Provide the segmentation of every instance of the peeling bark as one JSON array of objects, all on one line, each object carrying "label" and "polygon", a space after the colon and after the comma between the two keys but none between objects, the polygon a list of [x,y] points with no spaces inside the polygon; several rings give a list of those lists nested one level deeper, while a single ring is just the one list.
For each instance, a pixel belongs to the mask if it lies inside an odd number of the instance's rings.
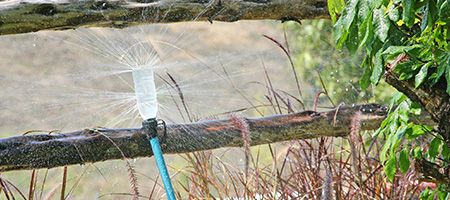
[{"label": "peeling bark", "polygon": [[56,30],[73,29],[81,27],[109,27],[122,28],[141,24],[158,23],[166,23],[188,21],[222,21],[231,22],[241,20],[262,20],[266,19],[287,21],[292,20],[329,18],[326,0],[208,0],[158,0],[154,1],[128,0],[95,1],[79,0],[70,1],[62,0],[45,1],[41,0],[11,0],[9,1],[0,1],[0,35],[24,33],[42,30]]},{"label": "peeling bark", "polygon": [[[93,129],[61,134],[52,135],[46,134],[18,136],[0,140],[0,171],[7,171],[40,168],[48,168],[67,165],[80,164],[116,159],[123,159],[122,152],[127,158],[148,157],[153,155],[145,134],[141,128],[130,128],[128,129]],[[378,128],[381,123],[387,116],[387,106],[375,104],[364,104],[360,105],[345,105],[332,110],[323,112],[305,111],[297,113],[256,118],[242,118],[243,123],[247,123],[248,125],[251,146],[283,141],[302,139],[308,139],[326,136],[347,136],[351,129],[351,122],[355,113],[361,112],[361,130],[373,130]],[[215,120],[183,124],[167,124],[167,134],[166,143],[162,146],[163,154],[170,154],[190,152],[227,147],[239,147],[243,146],[242,134],[240,129],[241,125],[235,119],[229,119]],[[158,138],[163,136],[163,127],[158,126]],[[431,122],[425,120],[428,116],[422,115],[425,123]]]}]

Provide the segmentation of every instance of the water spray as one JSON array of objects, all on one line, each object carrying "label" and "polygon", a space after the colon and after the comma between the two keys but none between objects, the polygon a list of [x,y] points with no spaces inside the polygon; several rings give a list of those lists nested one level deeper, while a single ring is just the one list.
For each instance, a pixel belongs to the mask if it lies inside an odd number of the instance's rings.
[{"label": "water spray", "polygon": [[162,121],[164,128],[164,134],[163,143],[166,135],[166,130],[164,121],[156,119],[156,115],[158,110],[158,105],[156,93],[156,89],[154,79],[154,74],[151,66],[146,66],[139,68],[133,69],[132,72],[134,83],[138,109],[141,116],[144,120],[142,123],[144,129],[150,142],[154,156],[158,166],[159,171],[163,181],[164,186],[168,200],[176,200],[174,192],[163,156],[157,135],[157,131],[158,121]]}]

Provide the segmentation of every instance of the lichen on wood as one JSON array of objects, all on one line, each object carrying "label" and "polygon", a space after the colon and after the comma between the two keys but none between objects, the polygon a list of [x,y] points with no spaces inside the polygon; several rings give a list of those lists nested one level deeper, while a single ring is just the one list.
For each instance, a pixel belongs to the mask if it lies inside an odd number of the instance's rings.
[{"label": "lichen on wood", "polygon": [[207,1],[203,0],[160,0],[151,2],[127,0],[95,1],[78,0],[72,1],[61,0],[45,1],[26,0],[24,1],[0,1],[0,35],[24,33],[42,30],[56,30],[73,29],[81,27],[111,27],[120,28],[143,24],[156,23],[165,23],[189,21],[222,21],[231,22],[239,20],[262,20],[266,19],[287,21],[285,20],[292,20],[329,18],[327,4],[325,0],[268,0],[264,1],[256,0],[211,0]]}]

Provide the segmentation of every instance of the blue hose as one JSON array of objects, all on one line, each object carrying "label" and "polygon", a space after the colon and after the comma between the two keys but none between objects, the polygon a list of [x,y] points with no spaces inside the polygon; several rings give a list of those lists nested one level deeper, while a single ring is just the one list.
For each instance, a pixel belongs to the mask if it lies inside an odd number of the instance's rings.
[{"label": "blue hose", "polygon": [[158,139],[157,137],[150,139],[150,143],[158,166],[159,172],[162,178],[168,200],[176,200],[172,185],[170,179],[166,165],[163,156],[159,143]]},{"label": "blue hose", "polygon": [[162,178],[164,186],[168,200],[176,200],[173,188],[170,179],[166,165],[164,160],[162,151],[159,142],[157,135],[157,122],[155,118],[149,118],[151,119],[144,120],[143,125],[145,131],[146,131],[147,135],[149,138],[153,153],[158,166],[159,172]]}]

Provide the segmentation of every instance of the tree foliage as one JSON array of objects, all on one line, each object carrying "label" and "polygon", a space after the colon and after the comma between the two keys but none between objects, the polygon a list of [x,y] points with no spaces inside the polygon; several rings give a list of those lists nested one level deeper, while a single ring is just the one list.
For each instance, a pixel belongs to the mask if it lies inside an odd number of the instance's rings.
[{"label": "tree foliage", "polygon": [[[360,83],[362,89],[366,89],[371,84],[377,85],[384,74],[391,71],[399,76],[399,81],[414,81],[415,89],[424,84],[429,88],[434,87],[442,88],[446,93],[450,95],[450,53],[449,49],[450,9],[449,1],[443,0],[349,0],[334,26],[334,38],[339,49],[347,48],[351,53],[363,47],[366,51],[365,58],[361,65],[364,70]],[[408,158],[410,153],[415,159],[425,159],[443,166],[448,166],[450,153],[444,137],[439,131],[435,131],[431,127],[414,125],[408,122],[410,114],[416,115],[420,114],[420,106],[415,102],[409,99],[403,94],[399,93],[392,98],[392,104],[396,103],[400,105],[389,115],[375,135],[382,133],[387,135],[385,144],[381,152],[387,176],[392,181],[398,166],[403,173],[411,166]],[[399,143],[403,137],[412,141],[420,135],[431,133],[432,137],[425,148],[415,147],[405,145],[399,148]],[[448,198],[448,194],[444,191],[446,187],[445,183],[438,187],[436,191],[427,190],[422,193],[421,198],[433,198],[436,193],[438,198]],[[402,53],[406,59],[398,64],[394,64]],[[327,5],[339,5],[340,0],[333,0]],[[335,6],[332,10],[339,10],[339,6]]]}]

